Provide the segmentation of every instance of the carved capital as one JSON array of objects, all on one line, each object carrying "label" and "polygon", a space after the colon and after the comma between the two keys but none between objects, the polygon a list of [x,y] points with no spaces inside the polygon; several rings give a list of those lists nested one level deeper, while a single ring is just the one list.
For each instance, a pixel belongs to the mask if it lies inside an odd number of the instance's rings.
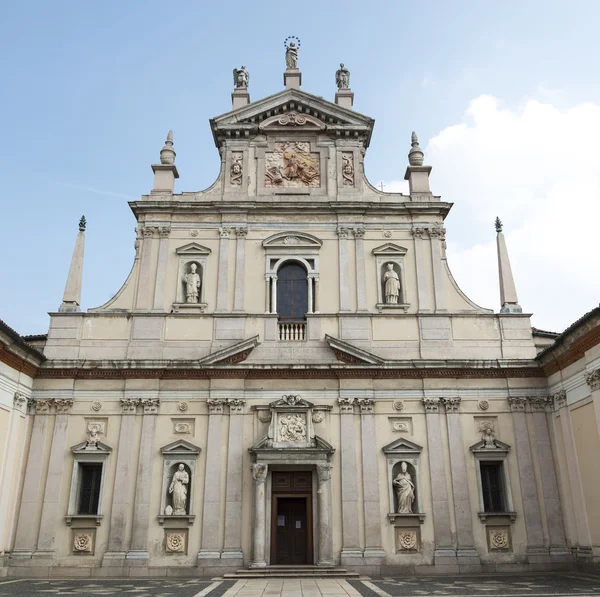
[{"label": "carved capital", "polygon": [[555,409],[558,410],[563,407],[567,405],[567,398],[565,389],[553,394],[551,398],[554,404]]},{"label": "carved capital", "polygon": [[34,399],[35,411],[36,414],[45,414],[50,413],[51,399]]},{"label": "carved capital", "polygon": [[157,397],[153,399],[141,399],[140,404],[142,405],[144,414],[157,414],[159,409],[160,401]]},{"label": "carved capital", "polygon": [[224,409],[224,405],[226,402],[226,400],[220,399],[207,399],[207,403],[209,414],[223,414]]},{"label": "carved capital", "polygon": [[247,236],[248,232],[248,228],[246,227],[236,227],[235,229],[235,233],[238,239],[239,238],[244,238]]},{"label": "carved capital", "polygon": [[156,226],[146,226],[141,228],[141,231],[144,237],[145,238],[149,238],[153,237],[156,232],[160,229]]},{"label": "carved capital", "polygon": [[533,412],[544,412],[549,404],[549,398],[547,397],[530,396],[527,399]]},{"label": "carved capital", "polygon": [[585,378],[586,382],[590,387],[592,391],[600,389],[600,369],[597,369],[585,374]]},{"label": "carved capital", "polygon": [[234,229],[230,227],[220,227],[219,230],[219,234],[221,238],[229,238],[231,233]]},{"label": "carved capital", "polygon": [[171,228],[169,227],[160,227],[159,232],[159,236],[162,238],[167,238],[170,234],[171,232]]},{"label": "carved capital", "polygon": [[351,398],[338,398],[338,402],[341,414],[353,414],[354,410],[354,405],[355,399]]},{"label": "carved capital", "polygon": [[74,402],[73,399],[54,399],[54,403],[57,413],[65,413],[69,411],[73,405]]},{"label": "carved capital", "polygon": [[341,239],[347,239],[349,230],[347,227],[339,226],[338,225],[337,231],[338,237]]},{"label": "carved capital", "polygon": [[264,484],[267,478],[268,466],[267,464],[260,464],[254,463],[251,467],[253,478],[256,485]]},{"label": "carved capital", "polygon": [[319,487],[320,486],[331,479],[331,464],[327,463],[328,464],[317,464],[316,467],[318,483]]},{"label": "carved capital", "polygon": [[374,399],[368,398],[359,398],[355,400],[359,407],[361,415],[368,414],[373,414],[374,410],[374,403],[375,403]]},{"label": "carved capital", "polygon": [[244,407],[246,403],[246,399],[240,399],[234,398],[236,399],[227,399],[227,403],[229,407],[230,414],[239,414],[243,413]]},{"label": "carved capital", "polygon": [[426,414],[427,413],[439,413],[440,398],[431,398],[427,397],[422,399]]},{"label": "carved capital", "polygon": [[508,401],[511,411],[524,411],[527,400],[527,397],[519,397],[509,396]]},{"label": "carved capital", "polygon": [[443,398],[444,403],[447,411],[449,413],[459,412],[461,402],[461,398],[457,397],[453,397],[451,398]]},{"label": "carved capital", "polygon": [[13,401],[14,407],[20,409],[28,400],[26,395],[19,392],[15,392],[14,394]]},{"label": "carved capital", "polygon": [[415,239],[416,238],[422,239],[425,234],[426,230],[425,228],[421,227],[415,227],[411,229],[411,233]]},{"label": "carved capital", "polygon": [[365,229],[363,226],[359,226],[352,229],[355,238],[364,238],[365,233]]},{"label": "carved capital", "polygon": [[440,226],[436,226],[430,229],[429,230],[429,234],[431,238],[437,238],[435,239],[445,240],[446,229]]},{"label": "carved capital", "polygon": [[121,411],[123,414],[130,413],[136,413],[136,407],[140,401],[139,399],[131,399],[127,398],[125,399],[120,399],[121,405]]}]

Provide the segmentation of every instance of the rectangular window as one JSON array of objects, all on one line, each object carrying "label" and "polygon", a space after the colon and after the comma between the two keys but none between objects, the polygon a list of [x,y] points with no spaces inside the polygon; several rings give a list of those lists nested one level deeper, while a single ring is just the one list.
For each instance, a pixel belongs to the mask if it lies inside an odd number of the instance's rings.
[{"label": "rectangular window", "polygon": [[97,515],[100,495],[100,489],[103,463],[80,463],[79,468],[78,509],[76,514],[85,515]]},{"label": "rectangular window", "polygon": [[505,512],[506,509],[503,470],[503,466],[501,462],[480,462],[482,490],[485,512]]}]

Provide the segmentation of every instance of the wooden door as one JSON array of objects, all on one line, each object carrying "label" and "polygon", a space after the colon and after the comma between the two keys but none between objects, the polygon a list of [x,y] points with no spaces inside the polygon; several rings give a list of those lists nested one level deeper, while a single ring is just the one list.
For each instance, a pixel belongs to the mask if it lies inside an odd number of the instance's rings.
[{"label": "wooden door", "polygon": [[276,536],[276,565],[307,565],[307,544],[308,543],[306,498],[289,498],[279,497],[277,501]]}]

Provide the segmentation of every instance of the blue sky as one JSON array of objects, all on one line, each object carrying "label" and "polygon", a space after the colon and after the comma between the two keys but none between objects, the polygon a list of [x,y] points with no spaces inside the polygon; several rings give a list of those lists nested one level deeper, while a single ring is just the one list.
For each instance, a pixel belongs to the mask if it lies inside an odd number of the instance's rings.
[{"label": "blue sky", "polygon": [[[135,220],[126,202],[148,192],[152,184],[151,164],[157,161],[167,130],[173,129],[180,177],[176,191],[198,191],[210,185],[217,175],[219,162],[207,119],[231,109],[232,68],[245,64],[251,76],[250,94],[253,101],[282,89],[283,41],[289,34],[301,37],[300,64],[304,90],[334,100],[334,72],[341,61],[350,69],[356,109],[375,118],[376,126],[365,166],[370,181],[392,185],[403,177],[411,129],[418,132],[424,147],[442,132],[464,123],[472,100],[488,94],[516,113],[531,99],[564,111],[587,102],[597,105],[600,88],[598,75],[600,3],[543,1],[366,2],[329,0],[317,4],[286,2],[164,2],[142,1],[15,2],[5,4],[0,24],[2,141],[0,145],[1,203],[1,268],[0,317],[23,334],[44,333],[48,325],[48,314],[60,304],[80,215],[88,219],[82,308],[99,306],[118,290],[132,265]],[[493,240],[493,223],[488,209],[477,210],[467,201],[461,208],[462,186],[447,183],[450,194],[436,182],[436,164],[433,160],[432,190],[456,204],[448,222],[449,245],[466,261],[460,268],[470,270],[466,251]],[[540,327],[564,327],[596,304],[588,296],[584,302],[563,307],[559,318],[550,311],[534,323]],[[512,190],[511,170],[504,169],[490,184]],[[508,229],[520,227],[521,212],[512,208],[504,219]],[[532,293],[526,310],[535,312],[545,294]],[[469,167],[460,181],[467,193]],[[581,148],[564,146],[564,154],[580,152]],[[519,263],[512,264],[519,285]],[[469,154],[457,160],[468,167]]]}]

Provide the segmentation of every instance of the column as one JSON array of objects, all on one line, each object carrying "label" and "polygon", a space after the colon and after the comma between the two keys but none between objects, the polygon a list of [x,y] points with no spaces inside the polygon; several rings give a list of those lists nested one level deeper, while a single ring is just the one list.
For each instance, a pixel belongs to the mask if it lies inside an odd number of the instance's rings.
[{"label": "column", "polygon": [[216,312],[227,312],[227,299],[228,271],[229,238],[232,228],[222,227],[219,230],[220,237],[219,250],[218,275],[217,284],[217,297]]},{"label": "column", "polygon": [[340,299],[339,310],[342,312],[346,312],[350,311],[350,302],[348,280],[348,255],[347,248],[348,228],[339,225],[337,232],[339,238],[338,242],[339,252],[339,283],[340,287],[339,292]]},{"label": "column", "polygon": [[277,311],[277,282],[278,278],[276,274],[271,277],[271,313],[276,315]]},{"label": "column", "polygon": [[457,556],[461,565],[480,565],[479,557],[474,545],[471,508],[468,487],[468,480],[465,457],[466,450],[463,440],[459,409],[460,409],[461,397],[443,399],[446,406],[452,485],[454,505],[455,522],[457,533]]},{"label": "column", "polygon": [[382,547],[381,534],[381,524],[377,459],[377,442],[375,429],[374,400],[370,398],[357,399],[361,416],[362,479],[363,483],[363,499],[365,530],[365,544],[364,557],[379,558],[385,557],[385,553]]},{"label": "column", "polygon": [[316,313],[320,313],[320,302],[319,281],[319,277],[315,275],[314,280],[314,294],[315,298],[314,302],[315,304],[315,308],[314,312]]},{"label": "column", "polygon": [[550,553],[560,555],[571,555],[566,548],[566,544],[562,512],[554,463],[546,413],[550,400],[546,397],[529,397],[528,401],[531,406],[535,437],[535,441],[540,471],[550,546]]},{"label": "column", "polygon": [[439,412],[440,398],[424,398],[423,403],[425,408],[430,476],[432,499],[432,507],[434,530],[434,564],[456,564],[455,551],[453,546],[450,525],[450,518],[443,449]]},{"label": "column", "polygon": [[355,250],[357,297],[357,312],[364,312],[368,311],[367,303],[366,288],[365,260],[364,239],[365,229],[362,225],[353,229],[355,240]]},{"label": "column", "polygon": [[249,568],[266,568],[265,549],[266,502],[266,483],[268,468],[268,464],[252,464],[252,473],[254,481],[255,494],[253,536],[253,557]]},{"label": "column", "polygon": [[44,460],[42,456],[45,452],[50,416],[50,406],[51,400],[43,399],[33,400],[35,414],[25,472],[25,477],[20,505],[15,543],[15,547],[10,558],[30,558],[36,547],[38,528],[35,522],[35,516],[42,493],[42,475],[44,464]]},{"label": "column", "polygon": [[136,310],[149,310],[151,289],[150,282],[152,271],[151,257],[152,247],[152,240],[155,232],[158,231],[158,227],[152,226],[146,226],[141,228],[141,233],[143,237],[138,284],[136,302]]},{"label": "column", "polygon": [[207,403],[209,415],[206,454],[206,463],[201,548],[197,559],[219,559],[221,556],[219,527],[221,495],[221,464],[222,442],[222,419],[225,400],[221,399],[208,399]]},{"label": "column", "polygon": [[435,311],[446,311],[446,302],[444,288],[443,266],[442,259],[442,250],[441,243],[445,241],[445,229],[439,225],[429,230],[431,246],[435,305]]},{"label": "column", "polygon": [[270,292],[271,294],[270,287],[271,281],[270,277],[266,277],[265,280],[265,313],[270,313],[270,297],[271,299]]},{"label": "column", "polygon": [[162,311],[165,309],[164,302],[164,296],[166,277],[168,254],[168,241],[171,230],[169,227],[160,227],[159,232],[160,239],[159,246],[157,272],[156,277],[154,295],[154,301],[153,310],[158,311]]},{"label": "column", "polygon": [[132,538],[130,550],[126,553],[126,557],[130,565],[136,565],[147,566],[149,557],[148,546],[148,533],[150,518],[150,506],[152,483],[152,470],[157,416],[160,403],[159,399],[144,399],[139,402],[143,408],[143,414],[140,446],[136,482],[135,499],[133,513]]},{"label": "column", "polygon": [[342,482],[341,486],[342,500],[342,547],[341,556],[343,565],[344,558],[353,558],[362,557],[362,550],[359,545],[357,469],[356,465],[354,415],[354,398],[339,398],[338,403],[340,408],[341,444],[341,474]]},{"label": "column", "polygon": [[331,472],[331,464],[326,463],[316,465],[318,488],[317,494],[318,498],[319,523],[318,528],[318,544],[319,548],[317,565],[325,567],[334,566],[333,549],[332,516]]},{"label": "column", "polygon": [[73,404],[73,399],[53,399],[56,410],[56,414],[48,469],[46,477],[46,484],[37,547],[33,557],[55,557],[55,540],[57,523],[60,517],[59,508],[59,502],[63,477],[67,438],[68,412]]},{"label": "column", "polygon": [[429,303],[429,299],[427,291],[427,267],[425,261],[425,257],[423,249],[423,237],[426,231],[424,228],[417,227],[411,230],[414,239],[415,253],[415,263],[417,278],[418,312],[426,312],[430,311]]},{"label": "column", "polygon": [[130,490],[133,473],[132,461],[136,406],[139,401],[130,399],[121,399],[121,408],[122,414],[120,427],[115,479],[112,501],[107,552],[103,555],[102,566],[120,565],[124,562],[129,545],[129,537],[127,531],[127,521],[132,513],[130,494]]},{"label": "column", "polygon": [[235,277],[234,306],[234,312],[240,313],[244,313],[244,293],[245,271],[245,242],[248,231],[248,227],[237,227],[235,230],[237,239],[236,250]]},{"label": "column", "polygon": [[243,557],[241,543],[242,515],[242,487],[243,473],[242,469],[243,451],[243,412],[246,399],[228,399],[230,417],[229,418],[229,432],[227,460],[225,530],[224,549],[221,558],[240,558],[240,564]]},{"label": "column", "polygon": [[534,468],[525,411],[526,398],[509,396],[508,400],[512,413],[513,428],[515,440],[518,465],[520,486],[523,505],[523,512],[527,535],[528,552],[547,552],[544,546],[543,529]]},{"label": "column", "polygon": [[307,313],[312,315],[313,311],[313,282],[314,278],[311,274],[307,277],[308,287],[308,309]]},{"label": "column", "polygon": [[568,479],[568,485],[572,498],[572,511],[574,516],[577,536],[576,552],[578,557],[592,557],[592,543],[587,512],[576,450],[572,434],[572,428],[570,414],[565,391],[561,390],[552,396],[555,408],[559,412]]}]

